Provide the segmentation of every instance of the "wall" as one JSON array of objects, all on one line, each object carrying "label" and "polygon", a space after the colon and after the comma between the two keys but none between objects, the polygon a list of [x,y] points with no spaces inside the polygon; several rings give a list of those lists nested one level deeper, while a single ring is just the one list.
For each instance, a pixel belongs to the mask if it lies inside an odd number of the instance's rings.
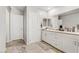
[{"label": "wall", "polygon": [[10,27],[9,29],[10,25],[10,8],[8,7],[6,7],[6,42],[9,42],[10,40]]},{"label": "wall", "polygon": [[0,52],[5,52],[6,42],[6,8],[5,7],[1,7],[0,5]]},{"label": "wall", "polygon": [[23,37],[26,44],[27,44],[27,7],[25,7],[23,19]]},{"label": "wall", "polygon": [[13,7],[11,7],[10,20],[10,34],[11,36],[10,39],[11,37],[10,41],[18,39],[23,39],[23,12],[21,12]]},{"label": "wall", "polygon": [[77,13],[66,15],[61,17],[63,25],[67,27],[71,27],[70,28],[73,26],[77,26],[75,25],[79,24],[79,12]]},{"label": "wall", "polygon": [[[78,17],[79,19],[78,15],[72,15],[64,16],[60,19],[62,20],[58,20],[56,19],[58,18],[53,16],[60,15],[61,15],[68,12],[79,8],[79,6],[59,6],[61,7],[54,8],[48,12],[48,15],[51,17],[52,21],[53,28],[59,28],[59,25],[62,25],[62,21],[64,26],[67,25],[65,26],[70,27],[75,25],[79,22],[75,22],[78,21]],[[75,17],[74,18],[74,16],[75,16]],[[77,18],[77,19],[76,20],[76,18]]]},{"label": "wall", "polygon": [[39,14],[40,18],[41,24],[43,24],[43,19],[48,17],[47,14],[47,12],[45,11],[40,10],[42,11],[39,12],[40,16]]}]

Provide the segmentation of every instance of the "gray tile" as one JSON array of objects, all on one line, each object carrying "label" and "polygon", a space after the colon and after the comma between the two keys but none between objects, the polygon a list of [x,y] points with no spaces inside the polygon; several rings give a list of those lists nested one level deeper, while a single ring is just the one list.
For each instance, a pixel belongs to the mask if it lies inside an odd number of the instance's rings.
[{"label": "gray tile", "polygon": [[38,42],[27,45],[25,43],[23,40],[14,40],[14,41],[7,43],[6,49],[7,47],[6,52],[7,53],[58,53],[61,52],[57,50],[48,44],[44,42]]}]

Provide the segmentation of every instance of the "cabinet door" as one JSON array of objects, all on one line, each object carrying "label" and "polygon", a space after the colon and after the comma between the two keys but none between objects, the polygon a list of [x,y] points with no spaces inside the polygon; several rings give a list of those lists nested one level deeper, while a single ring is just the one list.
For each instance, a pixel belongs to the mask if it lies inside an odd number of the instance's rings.
[{"label": "cabinet door", "polygon": [[63,51],[65,52],[72,53],[76,53],[77,51],[77,40],[75,36],[74,35],[62,34],[63,40]]},{"label": "cabinet door", "polygon": [[53,46],[57,46],[56,45],[55,33],[53,32],[48,32],[47,30],[46,34],[47,38],[46,36],[47,40],[47,42]]},{"label": "cabinet door", "polygon": [[74,35],[65,34],[61,33],[56,33],[57,44],[57,48],[63,51],[64,52],[73,53],[77,52],[77,44],[76,41],[77,43],[77,38],[76,40]]},{"label": "cabinet door", "polygon": [[77,44],[78,50],[77,50],[79,54],[79,36],[76,37],[77,41]]},{"label": "cabinet door", "polygon": [[42,40],[45,41],[46,41],[46,31],[44,29],[42,32]]},{"label": "cabinet door", "polygon": [[56,47],[61,50],[63,51],[63,38],[61,33],[56,33],[56,38],[57,46]]}]

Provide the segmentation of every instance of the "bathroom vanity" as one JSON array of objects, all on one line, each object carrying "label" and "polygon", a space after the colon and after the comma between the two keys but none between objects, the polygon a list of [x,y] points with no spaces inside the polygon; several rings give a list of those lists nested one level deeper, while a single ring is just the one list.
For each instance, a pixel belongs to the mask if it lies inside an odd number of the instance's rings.
[{"label": "bathroom vanity", "polygon": [[48,29],[43,29],[42,32],[42,40],[55,47],[60,50],[64,52],[71,53],[75,53],[79,52],[79,33],[73,32],[69,32],[56,30]]},{"label": "bathroom vanity", "polygon": [[[42,40],[55,47],[60,50],[64,52],[71,53],[78,53],[79,51],[79,9],[74,9],[76,10],[72,10],[68,12],[61,14],[50,17],[48,18],[50,18],[50,22],[48,22],[45,24],[49,24],[50,23],[52,25],[50,26],[51,25],[46,25],[41,28],[42,32]],[[59,25],[61,27],[62,26],[63,31],[60,31],[59,29]],[[43,22],[45,22],[44,20]]]}]

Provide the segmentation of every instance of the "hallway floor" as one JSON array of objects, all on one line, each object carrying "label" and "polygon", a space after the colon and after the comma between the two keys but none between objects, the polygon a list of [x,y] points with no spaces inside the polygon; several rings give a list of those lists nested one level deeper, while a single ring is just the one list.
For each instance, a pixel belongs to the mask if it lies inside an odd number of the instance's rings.
[{"label": "hallway floor", "polygon": [[61,52],[55,49],[55,48],[44,42],[38,42],[27,45],[25,44],[23,40],[15,40],[6,44],[8,45],[6,46],[7,48],[6,49],[6,53],[61,53]]}]

